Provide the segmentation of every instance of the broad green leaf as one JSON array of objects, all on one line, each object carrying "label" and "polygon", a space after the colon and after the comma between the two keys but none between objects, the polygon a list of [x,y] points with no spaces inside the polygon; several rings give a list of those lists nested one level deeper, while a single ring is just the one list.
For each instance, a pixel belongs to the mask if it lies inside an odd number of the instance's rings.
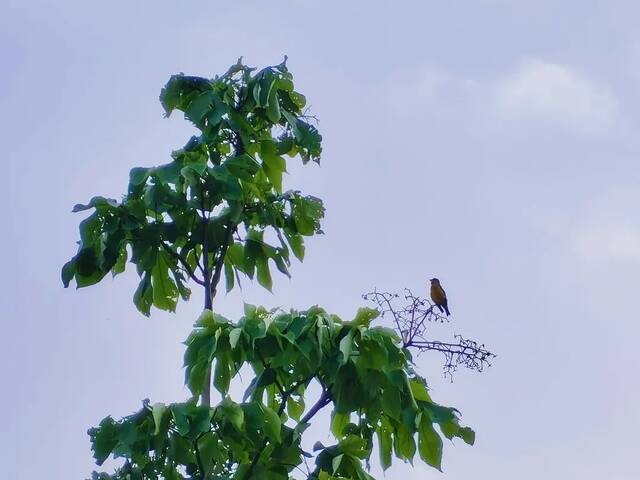
[{"label": "broad green leaf", "polygon": [[224,261],[225,283],[225,289],[228,294],[234,287],[235,283],[235,275],[234,268],[231,263],[227,260]]},{"label": "broad green leaf", "polygon": [[412,463],[416,450],[415,441],[413,437],[413,432],[405,422],[400,422],[395,433],[395,444],[396,453],[399,457],[407,460]]},{"label": "broad green leaf", "polygon": [[160,430],[160,426],[164,415],[167,410],[166,404],[160,402],[154,404],[152,408],[152,413],[155,427],[154,431],[154,435],[158,434]]},{"label": "broad green leaf", "polygon": [[391,430],[387,424],[386,426],[383,422],[383,425],[376,429],[377,436],[379,445],[380,461],[383,470],[387,470],[391,466],[392,462],[392,441]]},{"label": "broad green leaf", "polygon": [[118,202],[116,200],[99,196],[96,196],[91,199],[89,203],[85,205],[81,204],[76,204],[71,212],[78,212],[90,209],[91,208],[101,209],[102,208],[115,208],[118,206]]},{"label": "broad green leaf", "polygon": [[431,398],[428,393],[426,385],[421,381],[415,378],[409,380],[411,391],[416,401],[432,402]]},{"label": "broad green leaf", "polygon": [[303,261],[305,253],[304,240],[302,236],[298,234],[291,234],[285,231],[285,236],[290,245],[291,249],[298,260]]},{"label": "broad green leaf", "polygon": [[282,424],[280,419],[278,415],[274,410],[268,407],[263,406],[264,418],[264,425],[265,435],[274,442],[281,442],[281,428]]},{"label": "broad green leaf", "polygon": [[117,275],[124,272],[126,267],[126,262],[128,258],[128,254],[126,248],[121,248],[118,255],[117,260],[111,270],[113,276]]},{"label": "broad green leaf", "polygon": [[258,98],[256,100],[257,104],[262,107],[267,107],[271,93],[275,85],[275,81],[276,79],[272,72],[268,70],[265,70],[259,82],[260,83],[259,94]]},{"label": "broad green leaf", "polygon": [[271,276],[267,257],[264,256],[264,254],[260,254],[256,259],[257,277],[259,284],[269,291],[272,291],[272,278]]},{"label": "broad green leaf", "polygon": [[220,405],[219,407],[221,410],[223,417],[227,420],[240,432],[242,432],[244,427],[245,417],[243,409],[239,405],[232,401],[227,397]]},{"label": "broad green leaf", "polygon": [[418,437],[419,439],[418,444],[420,456],[425,462],[441,471],[442,449],[442,440],[433,427],[428,415],[420,414]]},{"label": "broad green leaf", "polygon": [[342,354],[342,364],[345,364],[349,359],[351,353],[353,342],[353,330],[349,330],[348,334],[343,337],[340,342],[339,347],[340,351]]},{"label": "broad green leaf", "polygon": [[339,454],[332,459],[332,468],[334,473],[337,473],[341,465],[344,456],[343,454]]},{"label": "broad green leaf", "polygon": [[366,440],[362,438],[358,435],[350,434],[340,441],[339,444],[341,451],[350,456],[360,458],[365,458],[367,451],[366,444]]},{"label": "broad green leaf", "polygon": [[278,94],[276,88],[272,88],[268,98],[268,103],[266,111],[267,116],[272,123],[276,124],[280,121],[281,115]]},{"label": "broad green leaf", "polygon": [[286,170],[286,163],[284,159],[277,154],[278,149],[277,145],[274,141],[270,140],[261,142],[260,156],[263,161],[263,170],[273,185],[277,193],[282,193],[282,175]]},{"label": "broad green leaf", "polygon": [[191,102],[185,112],[185,117],[192,121],[196,126],[200,126],[204,117],[212,109],[213,96],[212,92],[208,91],[200,94]]},{"label": "broad green leaf", "polygon": [[322,201],[316,197],[308,196],[304,197],[297,195],[292,200],[292,214],[298,233],[307,236],[313,235],[315,233],[320,233],[320,220],[324,215],[324,207]]},{"label": "broad green leaf", "polygon": [[136,167],[130,170],[129,178],[129,182],[131,186],[137,186],[142,184],[146,182],[151,170],[152,169],[140,167]]},{"label": "broad green leaf", "polygon": [[205,475],[211,475],[215,465],[223,460],[220,453],[218,436],[212,432],[206,432],[198,441],[198,447],[201,460],[205,471]]},{"label": "broad green leaf", "polygon": [[195,326],[200,327],[210,327],[208,328],[216,327],[216,322],[213,311],[209,309],[204,309],[199,316],[195,323]]},{"label": "broad green leaf", "polygon": [[261,166],[249,155],[245,153],[235,157],[233,157],[225,161],[224,165],[232,174],[243,180],[251,181]]},{"label": "broad green leaf", "polygon": [[238,342],[241,336],[242,332],[242,328],[237,327],[237,328],[232,329],[229,334],[229,341],[231,348],[231,349],[235,349]]},{"label": "broad green leaf", "polygon": [[230,367],[230,358],[226,355],[222,355],[217,358],[215,366],[214,377],[214,385],[221,394],[226,395],[229,389],[230,382],[231,378]]},{"label": "broad green leaf", "polygon": [[73,278],[75,274],[75,260],[73,259],[64,264],[62,269],[61,274],[62,281],[65,288],[67,288],[70,282]]},{"label": "broad green leaf", "polygon": [[150,314],[150,309],[153,302],[153,289],[150,272],[146,272],[139,284],[134,294],[134,303],[139,311],[148,317]]},{"label": "broad green leaf", "polygon": [[305,406],[304,400],[303,396],[298,399],[290,396],[287,400],[287,414],[292,418],[297,421],[299,421],[301,417],[304,412]]},{"label": "broad green leaf", "polygon": [[473,445],[475,442],[475,431],[468,427],[461,427],[458,432],[458,435],[463,441],[469,445]]},{"label": "broad green leaf", "polygon": [[91,438],[92,448],[97,465],[102,465],[109,456],[117,444],[118,440],[119,428],[115,421],[110,417],[105,417],[97,428],[90,429],[88,432]]},{"label": "broad green leaf", "polygon": [[153,268],[151,277],[153,288],[153,305],[158,308],[164,310],[174,312],[177,304],[179,292],[173,280],[170,278],[167,265],[161,256],[156,264]]},{"label": "broad green leaf", "polygon": [[331,431],[336,438],[341,438],[343,431],[346,426],[350,421],[350,414],[346,413],[340,413],[335,410],[332,414],[331,423]]},{"label": "broad green leaf", "polygon": [[355,326],[362,326],[369,327],[371,321],[379,316],[380,312],[376,309],[369,308],[363,307],[365,308],[359,308],[355,318],[351,323]]}]

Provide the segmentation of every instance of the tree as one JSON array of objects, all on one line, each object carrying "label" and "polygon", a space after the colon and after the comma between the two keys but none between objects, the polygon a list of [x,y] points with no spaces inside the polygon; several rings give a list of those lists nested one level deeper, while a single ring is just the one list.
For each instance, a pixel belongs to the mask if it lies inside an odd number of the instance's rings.
[{"label": "tree", "polygon": [[[390,466],[393,456],[411,462],[416,452],[427,464],[441,468],[442,435],[474,444],[474,431],[459,424],[457,409],[439,405],[430,398],[426,382],[413,368],[411,351],[424,336],[425,322],[441,319],[424,299],[413,298],[423,314],[420,326],[401,328],[400,317],[395,317],[397,330],[371,324],[385,309],[396,296],[374,292],[371,297],[378,308],[361,308],[351,321],[344,321],[316,306],[304,311],[280,311],[245,304],[244,317],[233,323],[212,309],[223,273],[227,292],[248,277],[271,291],[273,266],[288,277],[291,254],[302,261],[305,253],[304,238],[322,233],[320,223],[324,215],[323,201],[295,190],[283,191],[284,156],[300,157],[304,163],[320,161],[321,137],[305,110],[306,98],[294,90],[293,78],[284,63],[257,71],[239,61],[224,74],[211,79],[182,75],[172,76],[159,95],[167,116],[177,109],[200,131],[163,166],[131,169],[127,195],[120,201],[94,196],[87,205],[76,205],[72,211],[94,210],[80,225],[79,252],[61,269],[65,288],[74,279],[78,288],[96,284],[108,274],[122,274],[129,259],[141,279],[132,299],[138,310],[148,317],[153,307],[174,312],[179,299],[190,300],[190,281],[204,290],[204,308],[185,344],[185,382],[194,396],[185,402],[166,405],[144,400],[141,410],[118,421],[109,416],[89,431],[96,464],[101,465],[110,455],[125,461],[113,475],[93,472],[92,479],[288,479],[301,474],[310,479],[372,479],[365,470],[376,439],[382,468]],[[317,412],[331,405],[331,430],[337,441],[331,446],[316,443],[313,454],[302,449],[302,436]],[[242,399],[232,399],[229,387],[243,368],[253,373]],[[219,392],[221,400],[212,406],[211,385]],[[476,344],[481,367],[488,359]],[[302,469],[315,456],[315,468]],[[306,407],[315,392],[315,402]]]}]

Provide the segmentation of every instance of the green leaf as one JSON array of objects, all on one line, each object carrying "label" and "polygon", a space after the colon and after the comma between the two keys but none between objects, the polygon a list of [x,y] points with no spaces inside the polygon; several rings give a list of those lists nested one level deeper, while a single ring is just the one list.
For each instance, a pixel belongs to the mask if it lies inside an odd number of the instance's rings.
[{"label": "green leaf", "polygon": [[272,140],[269,140],[261,142],[260,156],[263,161],[263,169],[268,178],[273,185],[277,193],[282,193],[282,176],[286,169],[286,163],[284,159],[278,155],[278,145]]},{"label": "green leaf", "polygon": [[234,287],[235,281],[235,275],[233,267],[231,263],[227,260],[224,261],[225,283],[225,289],[228,294]]},{"label": "green leaf", "polygon": [[[266,107],[270,98],[272,90],[275,85],[275,78],[272,72],[268,70],[264,70],[262,77],[259,81],[258,99],[256,97],[256,103],[261,107]],[[254,94],[255,96],[255,89]]]},{"label": "green leaf", "polygon": [[431,398],[428,393],[426,385],[421,381],[415,378],[410,380],[410,385],[411,391],[416,401],[432,402]]},{"label": "green leaf", "polygon": [[167,409],[166,405],[163,403],[155,403],[152,408],[152,414],[155,426],[154,435],[156,435],[159,433],[162,419]]},{"label": "green leaf", "polygon": [[220,454],[220,450],[218,444],[218,436],[212,432],[206,432],[198,441],[198,448],[205,473],[206,476],[210,476],[213,470],[215,465],[219,463],[223,460]]},{"label": "green leaf", "polygon": [[304,239],[301,235],[297,234],[292,234],[285,231],[285,236],[294,254],[299,261],[303,261],[305,253]]},{"label": "green leaf", "polygon": [[340,413],[334,410],[332,414],[331,423],[330,427],[331,431],[336,438],[341,438],[345,427],[350,421],[350,413]]},{"label": "green leaf", "polygon": [[151,276],[153,288],[153,305],[160,309],[172,312],[175,312],[179,294],[178,288],[174,282],[169,276],[168,267],[162,255],[158,257],[158,261],[153,267]]},{"label": "green leaf", "polygon": [[153,302],[153,287],[151,281],[151,276],[150,272],[146,272],[140,282],[134,294],[133,300],[136,307],[140,312],[147,316],[150,316],[150,309]]},{"label": "green leaf", "polygon": [[130,170],[129,178],[129,182],[130,186],[137,186],[145,183],[152,169],[140,167],[136,167]]},{"label": "green leaf", "polygon": [[118,206],[118,202],[116,200],[100,196],[96,196],[91,199],[89,203],[85,205],[83,204],[76,204],[73,208],[72,212],[78,212],[86,210],[93,208],[99,209],[106,209],[115,208]]},{"label": "green leaf", "polygon": [[115,421],[109,416],[102,420],[98,428],[91,428],[88,432],[91,438],[92,448],[97,465],[102,465],[116,446],[118,441],[119,428]]},{"label": "green leaf", "polygon": [[230,367],[230,358],[226,355],[222,355],[217,358],[215,367],[214,378],[214,385],[221,394],[226,395],[229,389],[230,382],[231,378]]},{"label": "green leaf", "polygon": [[352,457],[361,458],[365,458],[366,454],[367,454],[366,441],[358,435],[350,434],[343,439],[339,441],[340,450]]},{"label": "green leaf", "polygon": [[117,259],[114,265],[111,270],[113,277],[124,272],[126,267],[126,262],[128,258],[127,248],[123,246],[119,251]]},{"label": "green leaf", "polygon": [[192,121],[197,126],[202,125],[202,121],[205,116],[212,108],[212,92],[208,91],[200,94],[191,102],[185,112],[185,117]]},{"label": "green leaf", "polygon": [[322,201],[316,197],[308,196],[304,197],[297,195],[291,199],[292,207],[292,214],[298,233],[308,236],[321,232],[320,227],[320,221],[324,216],[324,207]]},{"label": "green leaf", "polygon": [[426,415],[421,413],[420,416],[418,435],[419,440],[418,445],[420,456],[426,463],[440,470],[441,470],[442,451],[442,440],[433,427],[430,418]]},{"label": "green leaf", "polygon": [[301,417],[304,412],[305,406],[304,400],[301,396],[299,399],[294,399],[296,398],[290,396],[287,400],[287,414],[292,418],[297,421],[299,421]]},{"label": "green leaf", "polygon": [[232,424],[237,431],[242,432],[244,427],[245,419],[244,411],[239,405],[232,401],[227,397],[225,398],[219,407],[221,410],[223,417]]},{"label": "green leaf", "polygon": [[388,425],[383,424],[382,426],[376,429],[378,439],[380,458],[380,462],[383,470],[387,470],[391,466],[392,462],[392,440],[391,431]]},{"label": "green leaf", "polygon": [[469,445],[474,445],[475,441],[475,431],[468,427],[461,427],[458,432],[458,435],[463,441]]},{"label": "green leaf", "polygon": [[277,413],[272,409],[263,405],[262,407],[264,415],[264,425],[265,435],[274,442],[280,443],[281,439],[281,431],[282,423]]},{"label": "green leaf", "polygon": [[242,332],[242,328],[237,327],[233,329],[232,329],[229,334],[229,342],[232,350],[235,349],[238,342],[241,336]]},{"label": "green leaf", "polygon": [[75,260],[73,259],[69,261],[62,267],[61,276],[64,287],[67,288],[74,276],[76,271],[75,266]]},{"label": "green leaf", "polygon": [[270,93],[268,99],[268,103],[266,111],[267,116],[272,123],[276,124],[280,121],[281,115],[278,94],[277,89],[273,88]]},{"label": "green leaf", "polygon": [[339,345],[340,352],[342,353],[342,359],[341,363],[344,365],[349,359],[351,353],[353,341],[353,330],[350,330],[347,335],[342,338]]},{"label": "green leaf", "polygon": [[413,437],[413,432],[405,422],[400,422],[395,433],[395,437],[396,443],[395,442],[396,453],[398,456],[412,462],[416,449],[415,441]]},{"label": "green leaf", "polygon": [[355,326],[362,326],[369,327],[371,321],[379,316],[380,312],[376,309],[369,308],[363,307],[365,308],[359,308],[355,318],[351,323]]},{"label": "green leaf", "polygon": [[334,473],[337,473],[341,465],[344,454],[339,454],[332,459],[332,468]]},{"label": "green leaf", "polygon": [[217,325],[214,315],[213,311],[209,309],[204,309],[199,316],[195,323],[195,326],[200,327],[204,327],[215,328]]},{"label": "green leaf", "polygon": [[257,278],[260,285],[271,292],[272,290],[272,278],[271,276],[267,257],[265,257],[263,253],[256,257]]},{"label": "green leaf", "polygon": [[257,173],[260,167],[259,163],[249,155],[245,153],[235,157],[226,160],[224,164],[230,173],[243,180],[251,181],[256,173]]}]

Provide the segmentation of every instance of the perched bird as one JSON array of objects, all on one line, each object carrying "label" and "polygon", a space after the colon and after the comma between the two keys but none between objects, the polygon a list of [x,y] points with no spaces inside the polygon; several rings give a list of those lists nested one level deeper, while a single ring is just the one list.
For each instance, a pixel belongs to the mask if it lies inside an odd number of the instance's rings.
[{"label": "perched bird", "polygon": [[433,278],[429,281],[431,282],[430,293],[431,298],[434,303],[440,310],[442,312],[449,316],[450,312],[448,308],[448,302],[446,294],[440,283],[439,279]]}]

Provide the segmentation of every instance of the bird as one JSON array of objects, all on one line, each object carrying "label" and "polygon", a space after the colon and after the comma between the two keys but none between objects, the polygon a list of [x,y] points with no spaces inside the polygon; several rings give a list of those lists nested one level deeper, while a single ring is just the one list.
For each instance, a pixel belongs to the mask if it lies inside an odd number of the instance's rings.
[{"label": "bird", "polygon": [[442,312],[449,316],[450,312],[448,306],[448,302],[446,294],[440,283],[439,279],[435,278],[430,279],[431,284],[430,289],[430,294],[431,298],[434,303],[440,310]]}]

